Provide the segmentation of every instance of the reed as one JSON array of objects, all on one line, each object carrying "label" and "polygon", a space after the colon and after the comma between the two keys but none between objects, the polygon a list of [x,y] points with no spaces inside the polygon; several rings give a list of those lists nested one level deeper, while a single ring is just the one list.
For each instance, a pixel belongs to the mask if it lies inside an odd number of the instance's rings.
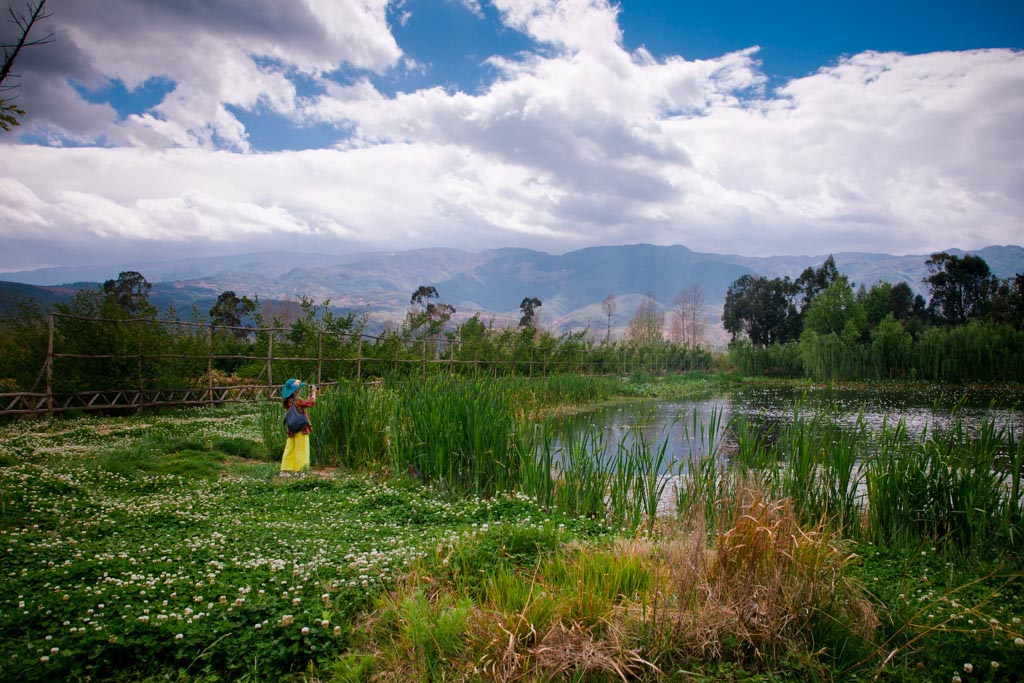
[{"label": "reed", "polygon": [[893,434],[881,434],[882,451],[866,463],[869,539],[877,543],[917,544],[930,541],[963,553],[986,552],[998,547],[1012,547],[1018,543],[1014,531],[1020,523],[1019,510],[1015,512],[1011,470],[1000,456],[1013,441],[1005,427],[997,427],[993,421],[986,422],[976,438],[969,435],[962,421],[958,419],[951,428],[941,433],[922,433],[919,439],[909,439],[901,423]]},{"label": "reed", "polygon": [[315,409],[312,440],[314,464],[337,466],[355,469],[380,470],[388,458],[390,450],[390,429],[396,406],[396,396],[382,387],[370,386],[357,382],[344,381],[320,394]]},{"label": "reed", "polygon": [[483,380],[454,379],[443,375],[420,380],[407,380],[398,389],[398,406],[392,427],[391,460],[396,469],[409,469],[453,494],[471,493],[490,497],[498,491],[513,490],[518,482],[519,466],[515,444],[518,432],[515,405],[509,392],[499,384]]},{"label": "reed", "polygon": [[258,403],[257,420],[261,438],[268,460],[280,460],[286,440],[286,436],[283,424],[284,413],[280,401],[269,400]]}]

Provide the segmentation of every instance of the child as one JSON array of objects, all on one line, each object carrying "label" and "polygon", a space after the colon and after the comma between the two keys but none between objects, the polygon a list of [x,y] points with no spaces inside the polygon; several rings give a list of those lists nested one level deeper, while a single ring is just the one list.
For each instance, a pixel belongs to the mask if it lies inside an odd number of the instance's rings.
[{"label": "child", "polygon": [[[311,425],[307,423],[300,431],[294,433],[289,430],[281,462],[281,474],[300,471],[308,469],[310,464],[309,435],[312,430]],[[285,411],[294,406],[299,414],[309,417],[305,410],[315,404],[317,389],[316,385],[308,385],[296,379],[289,379],[283,385],[281,391]],[[294,394],[303,386],[310,386],[310,393],[308,401]]]}]

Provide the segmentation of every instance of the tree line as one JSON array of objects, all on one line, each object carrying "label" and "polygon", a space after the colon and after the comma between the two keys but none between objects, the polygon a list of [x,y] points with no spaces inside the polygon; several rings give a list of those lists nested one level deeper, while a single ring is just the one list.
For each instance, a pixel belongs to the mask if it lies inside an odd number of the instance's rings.
[{"label": "tree line", "polygon": [[[443,301],[435,287],[422,285],[412,293],[405,318],[369,335],[367,314],[337,313],[326,300],[320,304],[305,296],[298,302],[263,301],[224,290],[206,313],[194,306],[185,320],[171,307],[160,314],[149,300],[151,285],[139,272],[126,271],[96,287],[80,289],[71,301],[54,304],[49,311],[33,300],[21,300],[8,307],[8,319],[0,322],[0,392],[41,392],[51,338],[53,355],[48,369],[54,394],[131,389],[182,389],[238,383],[261,384],[270,375],[276,382],[290,375],[323,382],[425,371],[429,367],[441,367],[450,372],[509,374],[547,374],[560,371],[605,373],[710,370],[714,361],[710,350],[669,343],[660,336],[643,336],[638,330],[619,343],[610,341],[610,328],[604,341],[596,342],[588,329],[556,334],[539,325],[540,298],[529,296],[522,299],[518,324],[499,326],[477,314],[455,324],[455,307]],[[650,314],[654,306],[639,307]]]},{"label": "tree line", "polygon": [[1003,279],[996,277],[982,257],[968,254],[961,257],[938,251],[925,260],[929,275],[921,281],[930,298],[915,293],[906,281],[855,286],[836,267],[831,255],[819,268],[807,267],[797,279],[744,275],[729,286],[722,316],[723,327],[731,336],[729,360],[744,374],[764,374],[828,380],[904,379],[938,381],[1024,380],[1024,273]]}]

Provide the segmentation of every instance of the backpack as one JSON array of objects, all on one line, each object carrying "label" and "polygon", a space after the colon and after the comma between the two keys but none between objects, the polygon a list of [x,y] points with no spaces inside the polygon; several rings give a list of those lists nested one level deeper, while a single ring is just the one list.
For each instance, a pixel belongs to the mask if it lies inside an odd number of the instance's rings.
[{"label": "backpack", "polygon": [[301,432],[306,426],[310,425],[310,421],[307,415],[298,411],[295,405],[291,405],[286,412],[284,419],[284,424],[289,434],[293,434]]}]

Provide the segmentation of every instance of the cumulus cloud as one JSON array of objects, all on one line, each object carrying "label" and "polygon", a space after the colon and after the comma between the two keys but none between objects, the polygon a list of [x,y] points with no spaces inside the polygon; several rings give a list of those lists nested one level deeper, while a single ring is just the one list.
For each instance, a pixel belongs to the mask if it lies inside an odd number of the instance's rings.
[{"label": "cumulus cloud", "polygon": [[[117,143],[187,145],[249,149],[245,130],[228,107],[251,110],[259,106],[286,116],[295,112],[297,94],[291,78],[298,75],[315,79],[342,66],[379,72],[391,67],[403,56],[386,23],[387,0],[308,0],[286,4],[271,0],[189,0],[171,3],[146,0],[52,0],[47,4],[57,39],[45,48],[27,51],[18,62],[24,73],[23,102],[33,114],[27,122],[32,129],[78,141],[87,131],[95,140],[103,136]],[[92,91],[115,79],[131,92],[156,76],[173,84],[173,89],[153,110],[121,122],[109,107],[104,116],[81,116],[91,108],[86,98],[67,98],[62,107],[54,106],[53,89],[67,94],[71,83]]]},{"label": "cumulus cloud", "polygon": [[[487,58],[494,81],[472,93],[435,86],[387,95],[368,74],[400,70],[413,61],[395,41],[387,21],[407,21],[404,3],[384,0],[218,1],[52,0],[62,39],[26,60],[23,104],[39,123],[34,130],[53,140],[106,145],[66,148],[11,144],[0,147],[0,235],[13,240],[26,232],[177,244],[285,243],[291,235],[352,248],[524,246],[559,251],[591,245],[645,241],[748,254],[869,250],[906,252],[1018,242],[1024,205],[1024,126],[1024,53],[1003,49],[911,55],[865,52],[769,91],[756,46],[712,59],[692,60],[624,48],[617,7],[605,0],[491,0],[501,23],[532,41],[534,50]],[[268,153],[252,149],[249,133],[233,111],[263,108],[295,122],[336,126],[340,142],[331,149]],[[171,85],[153,108],[122,117],[108,104],[81,97],[113,78],[133,89],[158,79]],[[457,0],[481,18],[484,10],[476,0]]]}]

